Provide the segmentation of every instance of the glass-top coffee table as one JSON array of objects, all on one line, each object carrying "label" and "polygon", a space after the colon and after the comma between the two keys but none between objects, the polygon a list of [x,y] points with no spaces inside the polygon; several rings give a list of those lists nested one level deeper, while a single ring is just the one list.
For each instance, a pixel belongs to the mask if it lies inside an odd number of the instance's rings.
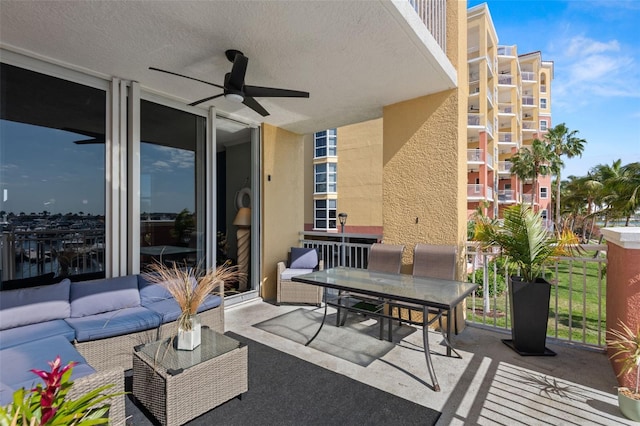
[{"label": "glass-top coffee table", "polygon": [[163,425],[180,425],[247,391],[248,387],[248,346],[203,326],[200,346],[191,351],[176,350],[174,339],[168,338],[137,346],[133,354],[133,396]]}]

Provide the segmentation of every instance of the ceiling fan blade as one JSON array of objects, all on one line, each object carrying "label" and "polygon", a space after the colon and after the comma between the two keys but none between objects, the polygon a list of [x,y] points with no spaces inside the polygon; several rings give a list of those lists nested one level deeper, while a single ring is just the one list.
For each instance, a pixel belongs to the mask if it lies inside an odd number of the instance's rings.
[{"label": "ceiling fan blade", "polygon": [[248,63],[248,58],[241,53],[237,52],[234,59],[232,68],[228,82],[229,85],[238,90],[242,90],[244,83],[245,76]]},{"label": "ceiling fan blade", "polygon": [[307,92],[286,89],[274,88],[270,87],[250,86],[244,86],[244,91],[245,95],[253,97],[288,97],[309,98],[309,93]]},{"label": "ceiling fan blade", "polygon": [[255,111],[264,117],[269,115],[268,111],[261,106],[256,100],[251,97],[247,96],[245,96],[243,101],[242,103]]},{"label": "ceiling fan blade", "polygon": [[189,106],[195,106],[213,99],[223,96],[225,94],[221,93],[223,94],[219,94],[205,98],[199,100],[191,103],[190,102]]},{"label": "ceiling fan blade", "polygon": [[223,89],[225,88],[221,85],[220,85],[206,81],[192,77],[161,69],[153,67],[149,67],[150,70],[152,70],[165,73],[176,76],[185,78],[203,83],[216,87]]}]

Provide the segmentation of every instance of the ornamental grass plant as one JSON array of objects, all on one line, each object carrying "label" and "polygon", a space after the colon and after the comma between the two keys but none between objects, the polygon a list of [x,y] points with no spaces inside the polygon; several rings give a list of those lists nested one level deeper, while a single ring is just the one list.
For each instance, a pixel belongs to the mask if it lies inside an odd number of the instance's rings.
[{"label": "ornamental grass plant", "polygon": [[621,363],[621,368],[618,377],[631,372],[635,369],[635,387],[631,388],[621,387],[618,391],[633,399],[640,400],[640,325],[635,332],[626,324],[622,321],[618,321],[619,329],[613,329],[609,331],[611,338],[607,340],[608,347],[614,351],[610,357],[616,363]]},{"label": "ornamental grass plant", "polygon": [[191,323],[190,318],[197,313],[200,306],[210,294],[214,294],[217,288],[218,294],[222,294],[224,282],[237,280],[242,274],[238,271],[236,266],[229,266],[225,264],[216,268],[202,269],[199,265],[192,267],[174,262],[168,265],[157,262],[150,265],[148,272],[144,274],[148,281],[163,286],[171,295],[179,305],[181,312],[177,322],[180,329],[187,331],[191,330]]}]

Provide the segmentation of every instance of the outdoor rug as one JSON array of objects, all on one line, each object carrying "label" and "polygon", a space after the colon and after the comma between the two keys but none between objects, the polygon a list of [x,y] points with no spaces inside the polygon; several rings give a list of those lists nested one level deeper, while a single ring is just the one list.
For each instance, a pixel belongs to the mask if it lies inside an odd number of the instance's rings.
[{"label": "outdoor rug", "polygon": [[[228,331],[227,335],[248,345],[248,391],[241,399],[235,398],[186,424],[189,425],[228,425],[232,426],[263,425],[363,425],[434,425],[441,413],[357,381]],[[146,426],[155,424],[142,409],[134,404],[130,394],[126,399],[127,425]],[[127,390],[131,389],[131,383],[128,377]]]},{"label": "outdoor rug", "polygon": [[[361,315],[350,314],[344,327],[336,327],[336,313],[328,315],[321,331],[309,347],[366,367],[372,362],[382,357],[397,345],[385,340],[379,340],[379,323],[371,318],[367,320]],[[310,310],[301,308],[253,325],[260,329],[304,345],[317,331],[321,323],[323,314],[323,310]],[[393,324],[393,339],[397,342],[416,331],[414,327],[398,325],[396,320]],[[387,336],[386,324],[383,336]]]}]

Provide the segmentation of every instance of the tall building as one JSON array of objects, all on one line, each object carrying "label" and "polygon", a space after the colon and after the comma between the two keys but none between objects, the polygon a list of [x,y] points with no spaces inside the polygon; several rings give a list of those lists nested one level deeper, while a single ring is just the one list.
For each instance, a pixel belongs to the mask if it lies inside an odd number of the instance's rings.
[{"label": "tall building", "polygon": [[531,203],[533,198],[535,210],[541,212],[544,218],[548,217],[550,201],[550,176],[543,176],[538,179],[537,194],[532,194],[533,183],[530,179],[523,181],[511,174],[511,157],[523,147],[531,146],[534,139],[543,139],[547,129],[551,126],[551,81],[553,77],[553,62],[542,61],[541,52],[536,52],[519,55],[516,45],[500,45],[487,5],[481,4],[468,10],[468,21],[467,25],[469,89],[467,127],[468,211],[470,215],[480,207],[490,218],[502,217],[502,211],[510,205],[521,202]]}]

